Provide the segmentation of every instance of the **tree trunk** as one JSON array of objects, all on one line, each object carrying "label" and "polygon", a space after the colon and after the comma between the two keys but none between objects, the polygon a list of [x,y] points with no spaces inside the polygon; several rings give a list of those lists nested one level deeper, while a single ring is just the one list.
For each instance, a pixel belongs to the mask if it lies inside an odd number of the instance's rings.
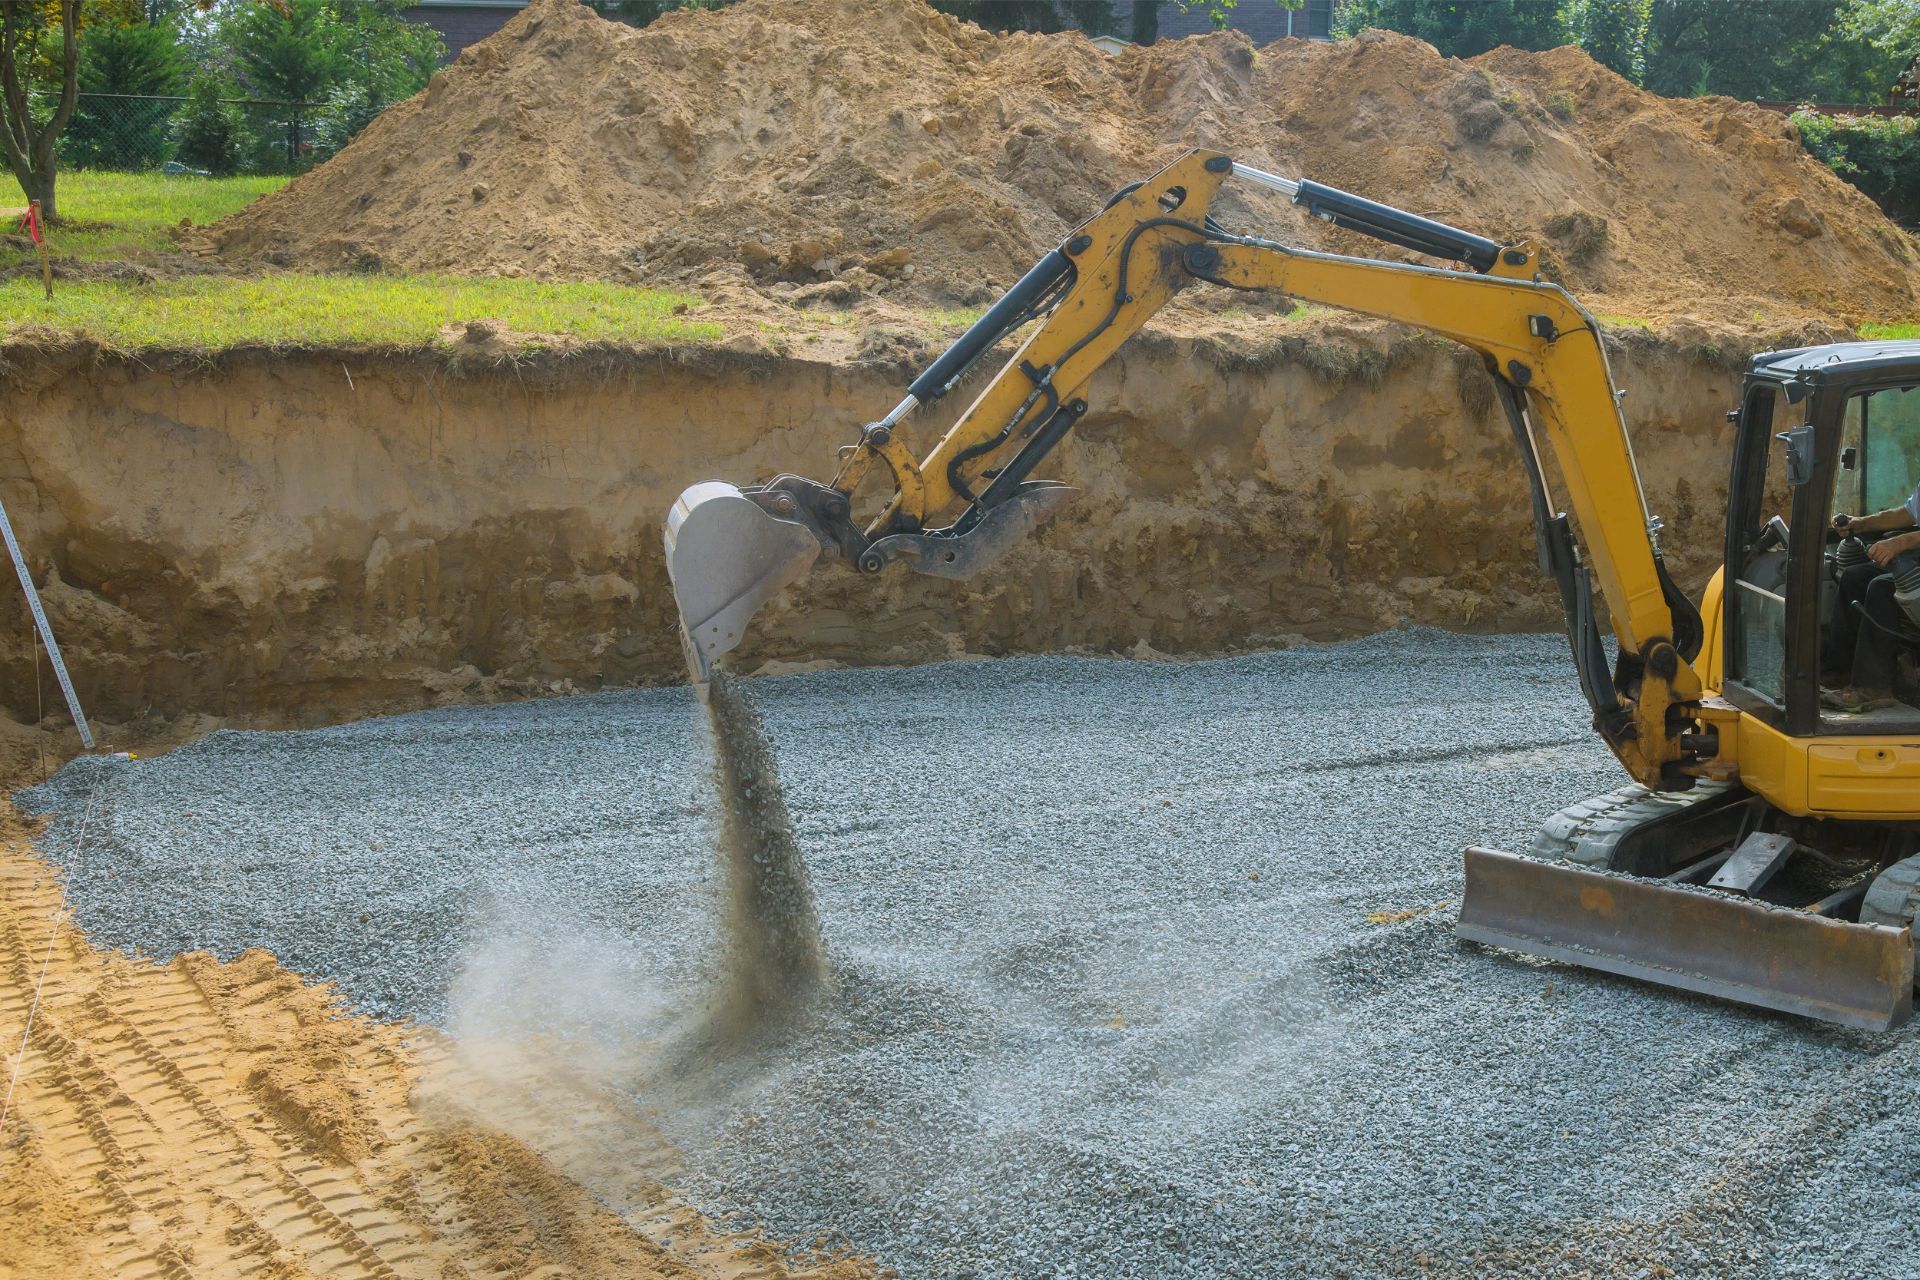
[{"label": "tree trunk", "polygon": [[42,218],[49,222],[58,217],[56,203],[56,177],[54,164],[50,162],[43,171],[15,172],[15,177],[20,183],[28,201],[39,201]]},{"label": "tree trunk", "polygon": [[54,143],[71,118],[77,104],[80,0],[61,0],[62,50],[62,83],[59,101],[47,124],[37,129],[33,124],[27,90],[17,57],[28,23],[40,20],[31,7],[0,0],[0,152],[30,200],[40,200],[42,217],[51,222],[57,215],[55,195],[56,165]]}]

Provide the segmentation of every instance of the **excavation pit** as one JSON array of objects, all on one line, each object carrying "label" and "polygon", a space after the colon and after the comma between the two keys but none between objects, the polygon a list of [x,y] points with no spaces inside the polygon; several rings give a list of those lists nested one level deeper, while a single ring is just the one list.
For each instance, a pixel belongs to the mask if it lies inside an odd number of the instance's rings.
[{"label": "excavation pit", "polygon": [[1412,630],[1346,644],[1189,664],[1055,657],[773,677],[751,684],[776,750],[836,976],[832,997],[798,1025],[742,1056],[693,1060],[670,1052],[712,981],[721,895],[699,709],[684,689],[443,710],[296,733],[220,733],[153,761],[74,764],[25,801],[60,811],[41,847],[63,864],[86,789],[101,784],[87,857],[68,867],[82,925],[95,940],[151,953],[264,946],[371,1011],[594,1060],[606,1087],[646,1106],[685,1155],[680,1182],[703,1207],[739,1211],[791,1239],[834,1230],[907,1275],[1421,1275],[1740,1274],[1899,1274],[1920,1262],[1915,1240],[1913,1038],[1853,1033],[1462,945],[1451,936],[1464,842],[1521,845],[1547,809],[1616,785],[1617,767],[1588,729],[1558,636],[1483,638]]}]

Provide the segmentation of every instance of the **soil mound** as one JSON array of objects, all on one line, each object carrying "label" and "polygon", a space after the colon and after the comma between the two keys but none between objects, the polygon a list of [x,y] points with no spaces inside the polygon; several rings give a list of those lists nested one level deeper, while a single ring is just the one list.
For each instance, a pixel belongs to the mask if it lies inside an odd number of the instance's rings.
[{"label": "soil mound", "polygon": [[[418,97],[391,109],[334,160],[190,241],[196,249],[312,268],[398,269],[715,284],[715,272],[842,302],[872,291],[923,304],[976,304],[1011,280],[1116,189],[1194,146],[1215,146],[1259,166],[1313,177],[1499,236],[1532,235],[1549,246],[1563,280],[1610,310],[1650,314],[1784,307],[1847,317],[1904,317],[1917,312],[1914,245],[1866,199],[1805,153],[1782,117],[1725,99],[1667,100],[1639,90],[1571,48],[1540,54],[1503,50],[1463,63],[1411,38],[1378,32],[1331,44],[1285,39],[1257,52],[1234,32],[1171,41],[1108,56],[1079,35],[993,35],[912,0],[748,0],[716,12],[678,11],[638,31],[601,18],[575,0],[538,0],[494,37],[469,49]],[[1222,212],[1310,246],[1376,252],[1377,246],[1312,222],[1266,193],[1238,193]]]}]

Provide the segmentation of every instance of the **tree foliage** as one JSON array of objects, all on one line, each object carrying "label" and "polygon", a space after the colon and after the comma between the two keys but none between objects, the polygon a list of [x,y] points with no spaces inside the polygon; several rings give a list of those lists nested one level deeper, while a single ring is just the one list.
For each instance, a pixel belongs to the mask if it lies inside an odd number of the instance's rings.
[{"label": "tree foliage", "polygon": [[267,3],[231,3],[220,12],[212,37],[212,56],[230,70],[234,93],[284,105],[276,119],[249,140],[255,167],[299,169],[336,151],[357,129],[384,107],[423,89],[445,54],[444,44],[430,27],[402,20],[400,0],[271,0]]},{"label": "tree foliage", "polygon": [[1644,79],[1653,0],[1572,0],[1565,9],[1567,36],[1597,61],[1638,84]]},{"label": "tree foliage", "polygon": [[1893,217],[1911,225],[1920,221],[1920,117],[1844,117],[1803,110],[1792,116],[1807,149],[1881,205]]},{"label": "tree foliage", "polygon": [[[185,79],[176,30],[169,24],[156,26],[138,22],[126,25],[103,23],[96,19],[89,23],[81,38],[79,80],[82,94],[129,95],[172,95],[180,93]],[[170,128],[167,112],[148,104],[113,98],[81,98],[60,148],[69,162],[83,167],[118,163],[127,157],[162,158],[168,147]]]},{"label": "tree foliage", "polygon": [[1343,0],[1336,8],[1335,33],[1348,36],[1371,26],[1409,34],[1431,43],[1445,56],[1472,57],[1500,45],[1539,50],[1568,42],[1563,0]]},{"label": "tree foliage", "polygon": [[1536,50],[1574,42],[1603,64],[1667,97],[1716,93],[1765,100],[1875,103],[1883,96],[1901,66],[1920,50],[1920,0],[1339,0],[1335,30],[1347,36],[1372,25],[1423,38],[1449,56],[1470,57],[1501,44]]},{"label": "tree foliage", "polygon": [[267,4],[250,4],[231,9],[221,25],[220,40],[232,57],[235,79],[250,95],[264,99],[293,102],[316,101],[332,86],[347,78],[352,65],[354,50],[351,27],[340,19],[331,0],[280,0]]},{"label": "tree foliage", "polygon": [[[1915,50],[1900,55],[1890,50],[1895,37],[1889,30],[1885,46],[1860,34],[1880,0],[1659,0],[1654,0],[1649,33],[1645,86],[1668,97],[1714,93],[1759,100],[1871,103],[1881,100],[1899,68]],[[1910,9],[1913,0],[1899,0]]]},{"label": "tree foliage", "polygon": [[1855,0],[1843,10],[1836,27],[1844,37],[1867,42],[1893,63],[1904,63],[1920,55],[1920,4],[1913,0]]}]

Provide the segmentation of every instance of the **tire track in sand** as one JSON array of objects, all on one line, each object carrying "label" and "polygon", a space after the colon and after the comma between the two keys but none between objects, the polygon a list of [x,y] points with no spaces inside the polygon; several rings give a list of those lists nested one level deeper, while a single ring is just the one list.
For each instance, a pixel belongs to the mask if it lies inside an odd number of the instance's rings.
[{"label": "tire track in sand", "polygon": [[9,807],[0,818],[0,1085],[19,1049],[43,958],[51,954],[0,1153],[0,1275],[21,1280],[239,1280],[465,1280],[553,1273],[599,1280],[742,1280],[791,1276],[859,1280],[877,1270],[850,1257],[795,1271],[767,1241],[718,1232],[656,1180],[678,1170],[675,1152],[625,1101],[593,1093],[590,1079],[562,1092],[494,1073],[475,1078],[452,1066],[458,1057],[432,1032],[345,1016],[329,989],[308,984],[259,951],[226,963],[192,954],[162,966],[93,950],[68,919],[47,951],[60,903],[59,885]]}]

